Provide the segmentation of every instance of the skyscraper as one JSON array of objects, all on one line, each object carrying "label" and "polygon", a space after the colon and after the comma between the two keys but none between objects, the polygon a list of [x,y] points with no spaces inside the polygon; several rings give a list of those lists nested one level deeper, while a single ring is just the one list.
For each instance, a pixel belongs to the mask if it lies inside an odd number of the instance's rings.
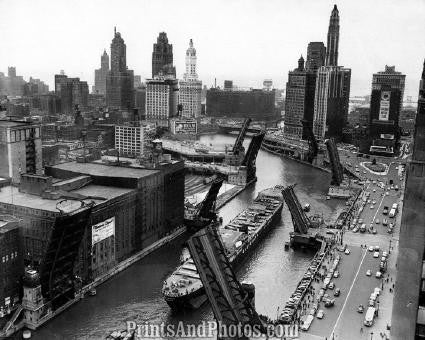
[{"label": "skyscraper", "polygon": [[307,51],[306,70],[309,71],[316,71],[322,66],[325,64],[326,52],[326,48],[323,42],[310,42],[308,45]]},{"label": "skyscraper", "polygon": [[391,154],[396,151],[400,136],[399,117],[402,106],[405,81],[405,75],[400,72],[395,72],[395,67],[385,65],[385,71],[374,74],[372,80],[372,87],[370,108],[369,139],[368,143],[370,150],[367,150],[373,153],[380,153]]},{"label": "skyscraper", "polygon": [[126,63],[126,46],[119,32],[116,32],[116,28],[114,28],[114,37],[111,44],[111,68],[106,78],[106,102],[109,107],[124,109],[129,109],[133,107],[134,103],[134,73],[132,70],[128,70]]},{"label": "skyscraper", "polygon": [[395,71],[395,66],[391,66],[385,65],[385,70],[373,74],[372,85],[372,90],[376,89],[380,90],[382,85],[386,85],[391,87],[393,89],[399,89],[401,93],[400,111],[401,111],[404,93],[405,85],[405,75],[400,72]]},{"label": "skyscraper", "polygon": [[320,140],[331,137],[342,140],[342,132],[347,122],[351,75],[351,69],[345,68],[338,66],[339,23],[339,13],[335,4],[330,19],[328,35],[328,45],[326,49],[326,58],[325,65],[318,69],[316,84],[314,106],[314,115],[313,130],[316,137]]},{"label": "skyscraper", "polygon": [[152,61],[152,78],[156,77],[161,73],[165,75],[174,75],[176,78],[176,71],[173,65],[173,47],[171,43],[169,45],[167,35],[165,32],[160,32],[156,42],[153,46]]},{"label": "skyscraper", "polygon": [[95,70],[95,84],[93,90],[94,93],[103,94],[101,95],[106,95],[106,80],[109,70],[109,56],[106,52],[104,49],[104,53],[101,57],[101,68]]},{"label": "skyscraper", "polygon": [[183,79],[180,83],[180,104],[182,104],[182,111],[181,116],[187,118],[196,118],[200,116],[201,112],[201,100],[202,82],[198,80],[198,76],[196,72],[196,65],[197,59],[196,54],[196,50],[193,46],[193,42],[190,38],[189,47],[186,52],[186,71],[184,74]]},{"label": "skyscraper", "polygon": [[423,317],[425,310],[425,294],[424,290],[425,280],[423,276],[425,233],[424,223],[425,215],[423,205],[425,198],[425,60],[422,75],[420,82],[418,104],[414,136],[412,160],[407,164],[405,189],[401,223],[399,241],[397,276],[395,282],[394,297],[391,322],[391,339],[399,340],[410,339],[419,339],[424,333],[425,324]]},{"label": "skyscraper", "polygon": [[302,55],[298,61],[298,67],[294,70],[289,72],[288,77],[288,81],[286,85],[285,114],[284,123],[284,133],[286,137],[299,140],[304,136],[302,120],[307,120],[311,125],[313,118],[316,72],[312,71],[307,71],[304,67],[304,60]]},{"label": "skyscraper", "polygon": [[60,74],[55,76],[55,91],[56,95],[60,98],[61,102],[61,109],[62,113],[70,114],[74,112],[75,105],[79,105],[82,110],[88,106],[88,85],[86,81],[82,81],[78,78],[69,78],[64,74]]},{"label": "skyscraper", "polygon": [[154,79],[150,79],[146,81],[146,119],[149,120],[154,121],[160,126],[168,126],[169,117],[170,118],[177,116],[178,102],[178,95],[179,89],[177,80],[172,78],[158,78]]},{"label": "skyscraper", "polygon": [[338,56],[339,34],[339,12],[335,4],[331,14],[330,19],[327,40],[326,57],[325,66],[338,66]]}]

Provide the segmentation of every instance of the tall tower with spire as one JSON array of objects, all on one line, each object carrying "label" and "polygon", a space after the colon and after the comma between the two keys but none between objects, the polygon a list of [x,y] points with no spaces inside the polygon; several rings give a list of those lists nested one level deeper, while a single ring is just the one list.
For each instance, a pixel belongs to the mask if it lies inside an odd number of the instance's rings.
[{"label": "tall tower with spire", "polygon": [[95,70],[95,84],[93,88],[93,92],[99,94],[106,95],[106,78],[108,74],[109,70],[109,56],[106,51],[105,49],[104,52],[102,56],[101,57],[101,68]]},{"label": "tall tower with spire", "polygon": [[111,71],[114,72],[122,72],[127,70],[126,61],[126,46],[122,37],[120,33],[116,31],[116,27],[114,27],[114,37],[111,44]]},{"label": "tall tower with spire", "polygon": [[111,44],[111,67],[106,78],[106,103],[108,107],[129,110],[134,107],[134,73],[132,70],[128,70],[126,63],[126,46],[120,33],[116,31],[114,26],[114,37]]},{"label": "tall tower with spire", "polygon": [[335,4],[331,14],[327,38],[326,57],[325,66],[338,66],[338,56],[339,34],[339,12]]},{"label": "tall tower with spire", "polygon": [[189,42],[189,47],[186,52],[186,57],[185,61],[186,65],[186,71],[183,76],[183,80],[179,81],[180,89],[180,102],[179,102],[182,106],[182,111],[181,116],[187,118],[196,118],[200,116],[201,112],[201,102],[202,82],[198,80],[198,76],[196,72],[196,61],[197,63],[196,49],[194,48],[192,38]]},{"label": "tall tower with spire", "polygon": [[348,118],[349,100],[351,76],[351,70],[338,65],[339,26],[339,12],[335,4],[330,18],[327,41],[325,65],[318,69],[317,74],[314,104],[314,111],[313,132],[318,140],[323,140],[326,138],[334,137],[338,141],[343,140],[343,131],[347,123]]},{"label": "tall tower with spire", "polygon": [[186,71],[183,77],[185,81],[190,80],[197,80],[198,76],[196,72],[196,63],[197,59],[196,54],[196,50],[193,46],[193,42],[190,38],[189,47],[186,52],[186,57],[185,61],[186,67]]}]

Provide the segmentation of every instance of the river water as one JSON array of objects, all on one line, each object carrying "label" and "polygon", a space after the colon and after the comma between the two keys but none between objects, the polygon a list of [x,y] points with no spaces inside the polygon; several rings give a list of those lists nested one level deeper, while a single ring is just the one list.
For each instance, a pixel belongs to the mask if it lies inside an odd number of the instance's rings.
[{"label": "river water", "polygon": [[[124,329],[127,321],[176,323],[180,320],[193,323],[213,319],[213,314],[207,303],[198,310],[174,315],[160,295],[163,281],[178,265],[184,238],[180,238],[143,259],[97,288],[97,296],[88,297],[73,306],[38,330],[34,332],[33,339],[104,339],[106,335],[117,329]],[[292,229],[292,221],[288,210],[284,206],[281,220],[252,252],[237,271],[238,279],[249,281],[255,284],[256,290],[255,302],[257,311],[272,318],[276,318],[278,307],[282,308],[304,273],[313,255],[312,253],[284,251],[284,242],[289,240],[289,233]],[[226,223],[251,203],[259,191],[278,184],[285,185],[297,183],[295,191],[302,204],[311,203],[311,213],[322,213],[325,219],[336,218],[345,205],[343,201],[324,199],[330,182],[330,174],[296,162],[278,157],[260,149],[256,164],[258,181],[218,211]],[[205,135],[200,137],[200,141],[221,148],[234,142],[235,137],[227,135]],[[244,144],[246,148],[249,142],[248,138]]]}]

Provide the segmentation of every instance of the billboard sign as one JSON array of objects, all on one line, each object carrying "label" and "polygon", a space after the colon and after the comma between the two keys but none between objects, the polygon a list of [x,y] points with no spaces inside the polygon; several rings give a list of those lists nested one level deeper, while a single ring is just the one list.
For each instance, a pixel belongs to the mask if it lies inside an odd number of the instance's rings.
[{"label": "billboard sign", "polygon": [[197,132],[197,121],[195,120],[178,120],[174,121],[174,133],[177,134],[196,134]]},{"label": "billboard sign", "polygon": [[115,235],[115,217],[111,217],[111,218],[92,226],[92,246],[101,241]]},{"label": "billboard sign", "polygon": [[382,91],[381,96],[380,106],[379,115],[379,120],[382,121],[388,121],[389,119],[390,99],[390,95],[391,95],[390,91]]}]

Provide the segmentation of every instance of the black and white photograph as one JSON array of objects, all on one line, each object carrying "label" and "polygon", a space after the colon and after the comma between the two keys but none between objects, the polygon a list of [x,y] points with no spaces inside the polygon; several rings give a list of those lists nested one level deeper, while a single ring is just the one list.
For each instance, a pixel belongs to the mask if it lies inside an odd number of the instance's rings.
[{"label": "black and white photograph", "polygon": [[69,340],[425,340],[425,0],[0,0],[0,339]]}]

